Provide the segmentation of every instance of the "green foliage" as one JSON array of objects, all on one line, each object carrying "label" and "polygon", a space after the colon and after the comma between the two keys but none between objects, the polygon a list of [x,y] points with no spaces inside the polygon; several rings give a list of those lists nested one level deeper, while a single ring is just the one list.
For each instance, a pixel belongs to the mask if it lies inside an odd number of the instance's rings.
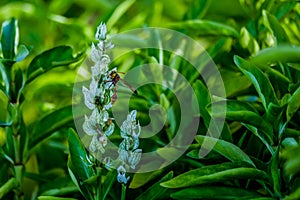
[{"label": "green foliage", "polygon": [[[36,84],[33,79],[39,77],[43,78],[41,72],[37,72],[38,69],[43,72],[50,71],[56,67],[67,68],[72,64],[77,65],[82,61],[84,50],[75,57],[71,56],[73,51],[70,46],[56,47],[34,57],[29,65],[27,64],[30,59],[30,48],[23,45],[19,45],[19,33],[18,20],[13,18],[4,22],[2,26],[1,37],[1,54],[0,63],[1,73],[0,77],[1,111],[0,121],[1,131],[1,145],[1,163],[0,198],[8,199],[23,192],[24,198],[34,198],[34,191],[38,186],[38,182],[45,182],[48,173],[53,173],[54,177],[58,177],[63,175],[67,177],[62,168],[63,174],[55,174],[54,169],[47,169],[47,163],[37,163],[36,156],[42,156],[42,158],[48,155],[40,153],[39,146],[51,142],[49,138],[55,134],[59,134],[68,124],[73,121],[72,106],[68,105],[61,109],[55,108],[44,113],[42,118],[39,116],[31,116],[29,107],[38,106],[38,104],[29,104],[30,100],[29,96],[37,92],[38,87],[32,85]],[[66,148],[60,140],[55,149],[63,156],[63,149],[59,150],[61,148]],[[36,117],[36,121],[28,123],[30,117]],[[34,180],[33,184],[29,187],[30,179]],[[41,170],[38,176],[38,169]],[[55,85],[57,83],[47,83]],[[40,101],[40,105],[45,104]]]},{"label": "green foliage", "polygon": [[[108,171],[103,167],[92,166],[92,157],[86,150],[74,129],[73,118],[82,117],[83,112],[73,117],[72,108],[72,90],[78,67],[83,63],[87,46],[90,46],[96,27],[100,21],[105,21],[111,34],[136,28],[157,27],[170,28],[181,32],[200,42],[218,67],[226,89],[226,99],[221,99],[209,93],[208,87],[201,76],[184,60],[178,55],[158,49],[145,49],[123,55],[112,63],[110,67],[118,66],[120,73],[146,63],[163,64],[175,69],[187,79],[194,89],[200,112],[193,117],[200,118],[197,136],[184,155],[170,165],[157,171],[132,175],[126,194],[127,199],[300,199],[300,161],[299,156],[300,122],[300,24],[300,6],[298,1],[250,0],[218,0],[140,1],[129,0],[73,1],[13,1],[3,0],[0,9],[1,33],[0,80],[0,199],[119,199],[122,192],[122,186],[116,182],[117,171]],[[163,160],[175,150],[163,148],[175,136],[181,122],[180,115],[180,106],[174,94],[159,85],[151,84],[138,89],[138,94],[130,99],[130,110],[135,109],[139,110],[138,119],[142,125],[151,124],[151,130],[158,130],[161,118],[150,118],[148,113],[151,107],[153,116],[161,111],[151,106],[159,104],[166,110],[164,127],[156,134],[149,132],[152,137],[147,139],[141,139],[140,145],[144,152],[151,152],[158,149],[158,153]],[[167,72],[159,72],[155,70],[143,71],[131,80],[142,79],[148,76],[154,80],[172,80],[175,89],[180,90],[182,86],[176,85],[177,77]],[[206,135],[222,116],[226,116],[225,124],[218,139]],[[116,106],[116,114],[127,98],[126,90],[121,86]],[[119,42],[128,44],[137,43],[144,47],[145,42],[133,37],[123,38]],[[209,61],[200,56],[198,70],[203,71],[208,70]],[[206,148],[214,144],[213,150],[203,158],[199,153],[201,148]],[[190,51],[182,44],[176,48],[182,51]],[[162,37],[156,34],[156,43],[161,44]],[[117,137],[111,139],[114,144],[121,139]],[[218,88],[218,82],[213,83]],[[226,103],[226,110],[222,109]],[[150,164],[157,164],[155,160]]]}]

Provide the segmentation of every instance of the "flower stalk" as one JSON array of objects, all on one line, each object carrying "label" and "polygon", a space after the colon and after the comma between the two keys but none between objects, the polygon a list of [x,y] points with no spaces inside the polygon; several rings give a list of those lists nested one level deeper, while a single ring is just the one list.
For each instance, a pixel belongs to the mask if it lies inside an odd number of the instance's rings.
[{"label": "flower stalk", "polygon": [[[90,116],[86,115],[83,125],[83,130],[88,135],[92,137],[88,148],[92,154],[103,155],[105,154],[107,143],[108,145],[108,137],[114,133],[115,128],[114,119],[109,116],[109,112],[116,99],[116,86],[119,79],[116,68],[109,70],[110,58],[106,52],[114,47],[114,46],[111,42],[107,40],[107,31],[105,23],[101,23],[98,27],[95,36],[98,43],[91,45],[91,58],[94,64],[91,68],[92,78],[88,88],[83,86],[82,90],[84,97],[84,102],[87,108],[91,110]],[[130,112],[120,128],[121,132],[120,135],[123,140],[119,145],[118,150],[119,155],[117,159],[113,160],[109,157],[101,157],[100,162],[104,164],[105,168],[109,169],[113,167],[117,169],[117,181],[122,184],[122,198],[125,198],[126,185],[130,177],[126,177],[126,173],[130,168],[135,169],[141,158],[142,151],[139,147],[139,137],[141,130],[140,124],[136,119],[137,111],[135,110]],[[101,177],[101,173],[97,175]]]}]

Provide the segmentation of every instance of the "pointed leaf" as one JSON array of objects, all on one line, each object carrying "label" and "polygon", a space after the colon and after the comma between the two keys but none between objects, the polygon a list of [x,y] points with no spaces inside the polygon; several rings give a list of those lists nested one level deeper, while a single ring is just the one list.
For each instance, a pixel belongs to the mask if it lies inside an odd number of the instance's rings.
[{"label": "pointed leaf", "polygon": [[163,171],[161,170],[155,170],[157,171],[142,173],[135,173],[130,184],[129,188],[136,189],[134,188],[138,188],[144,185],[155,178],[161,175]]},{"label": "pointed leaf", "polygon": [[293,94],[290,98],[287,106],[286,117],[287,117],[287,121],[291,121],[290,120],[297,111],[299,110],[300,106],[300,86]]},{"label": "pointed leaf", "polygon": [[20,45],[16,56],[16,61],[19,62],[23,60],[28,56],[30,52],[30,48],[29,48],[24,45]]},{"label": "pointed leaf", "polygon": [[204,145],[204,149],[206,145],[208,145],[215,144],[213,148],[213,150],[217,152],[233,162],[243,161],[247,163],[248,163],[254,167],[256,166],[246,153],[242,151],[239,147],[231,143],[227,142],[226,141],[210,137],[207,136],[197,135],[195,139],[200,145]]},{"label": "pointed leaf", "polygon": [[249,78],[256,89],[258,94],[260,97],[263,104],[265,108],[265,110],[267,110],[269,103],[279,104],[273,88],[270,81],[266,75],[259,69],[254,65],[238,56],[234,56],[234,61],[235,63],[244,74]]},{"label": "pointed leaf", "polygon": [[86,152],[86,150],[77,134],[73,129],[69,129],[68,134],[68,138],[70,154],[70,158],[72,163],[73,168],[72,171],[76,177],[78,181],[83,181],[88,179],[91,177],[96,175],[92,168],[90,161],[88,160],[88,156]]},{"label": "pointed leaf", "polygon": [[264,172],[253,168],[242,167],[227,169],[221,169],[217,166],[213,167],[214,166],[205,167],[198,169],[192,170],[182,174],[166,182],[161,183],[162,187],[173,188],[177,188],[188,187],[203,184],[208,184],[221,182],[237,180],[242,179],[256,179],[261,180],[268,181],[269,179],[268,175]]},{"label": "pointed leaf", "polygon": [[284,30],[281,26],[279,22],[276,17],[269,13],[268,11],[264,10],[263,13],[264,20],[265,24],[267,27],[271,32],[277,44],[286,43],[288,43],[289,42],[288,37]]},{"label": "pointed leaf", "polygon": [[194,35],[208,35],[227,36],[238,37],[239,33],[233,28],[225,24],[213,21],[194,19],[196,20],[191,20],[180,22],[178,22],[170,24],[170,27],[173,28],[183,29],[188,31]]},{"label": "pointed leaf", "polygon": [[[227,104],[226,110],[225,112],[223,108],[224,104],[222,101],[217,102],[213,104],[214,107],[218,112],[213,113],[214,117],[222,117],[226,114],[226,119],[236,121],[255,126],[257,128],[263,132],[269,143],[272,143],[273,139],[273,132],[272,125],[266,121],[261,117],[251,105],[245,102],[239,101],[233,101],[228,100],[226,104]],[[208,111],[211,112],[211,106],[208,106]],[[217,108],[220,106],[220,109]]]},{"label": "pointed leaf", "polygon": [[251,199],[255,198],[260,197],[260,195],[254,192],[240,188],[231,187],[217,186],[204,186],[202,187],[195,187],[184,189],[181,190],[172,194],[171,195],[172,198],[177,199],[211,199],[222,200],[229,199],[227,200],[234,199]]},{"label": "pointed leaf", "polygon": [[249,61],[253,64],[258,65],[259,67],[272,64],[280,63],[299,63],[300,61],[300,46],[284,45],[279,45],[281,46],[272,47],[261,50],[260,52]]},{"label": "pointed leaf", "polygon": [[81,59],[83,54],[81,53],[75,56],[73,56],[73,49],[69,46],[58,46],[44,52],[35,57],[31,62],[28,68],[27,75],[28,79],[27,82],[31,81],[39,75],[48,71],[56,67],[63,66],[67,66],[80,60]]},{"label": "pointed leaf", "polygon": [[1,43],[3,57],[7,59],[12,60],[14,59],[19,41],[19,37],[18,22],[16,19],[12,18],[12,19],[6,21],[2,24]]},{"label": "pointed leaf", "polygon": [[29,142],[29,149],[30,149],[36,145],[44,139],[48,137],[53,133],[58,130],[62,128],[67,124],[73,121],[73,119],[72,106],[68,106],[63,108],[62,108],[51,113],[43,118],[38,122],[32,125],[31,126],[32,131]]},{"label": "pointed leaf", "polygon": [[110,17],[107,21],[107,28],[110,29],[114,26],[114,25],[123,15],[131,6],[135,1],[136,0],[127,0],[123,2],[117,6],[114,10],[114,11]]},{"label": "pointed leaf", "polygon": [[113,185],[117,179],[117,174],[115,170],[111,170],[111,172],[110,170],[106,176],[105,175],[105,180],[103,184],[103,190],[104,190],[102,199],[106,199],[107,196],[111,190]]}]

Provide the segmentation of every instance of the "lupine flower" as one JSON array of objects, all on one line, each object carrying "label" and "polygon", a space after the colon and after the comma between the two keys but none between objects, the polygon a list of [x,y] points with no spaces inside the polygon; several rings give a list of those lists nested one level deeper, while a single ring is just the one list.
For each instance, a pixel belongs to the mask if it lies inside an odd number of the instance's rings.
[{"label": "lupine flower", "polygon": [[96,35],[95,33],[95,38],[98,40],[104,40],[106,39],[107,29],[105,23],[103,23],[101,22],[99,26],[97,28]]},{"label": "lupine flower", "polygon": [[127,136],[132,136],[134,138],[138,138],[140,134],[141,129],[139,123],[140,122],[136,123],[136,110],[133,110],[127,117],[127,118],[123,123],[120,129],[121,129],[121,135],[124,139]]},{"label": "lupine flower", "polygon": [[118,174],[117,177],[117,181],[122,184],[127,184],[128,181],[130,177],[126,177],[126,168],[125,170],[124,166],[120,165],[117,170]]},{"label": "lupine flower", "polygon": [[102,153],[102,155],[105,151],[105,149],[104,149],[107,144],[107,139],[106,135],[101,135],[103,136],[98,135],[94,135],[96,136],[93,136],[91,142],[89,146],[89,150],[92,152],[98,152],[98,151]]},{"label": "lupine flower", "polygon": [[[85,104],[92,112],[90,116],[85,116],[85,120],[83,124],[83,129],[86,134],[92,137],[89,147],[90,151],[95,153],[99,152],[103,154],[105,153],[105,148],[108,142],[108,138],[114,131],[114,124],[108,113],[109,109],[111,108],[115,98],[115,81],[111,74],[116,73],[117,69],[115,68],[109,71],[108,66],[110,62],[110,57],[106,54],[106,50],[113,48],[113,44],[106,39],[107,30],[105,24],[101,23],[98,27],[95,36],[98,42],[97,44],[92,43],[91,50],[91,59],[95,64],[91,67],[92,79],[89,88],[83,87],[82,91],[84,95]],[[141,130],[140,124],[136,119],[136,109],[130,112],[120,128],[123,141],[120,143],[118,151],[119,155],[118,159],[113,161],[110,157],[106,157],[102,160],[107,169],[111,169],[112,165],[119,164],[116,166],[119,166],[117,170],[118,174],[117,179],[119,183],[126,184],[130,177],[126,177],[126,169],[130,168],[135,169],[141,158],[142,150],[138,148],[139,146],[139,137]]]},{"label": "lupine flower", "polygon": [[94,78],[92,78],[92,80],[90,84],[89,89],[83,86],[82,91],[84,95],[85,103],[85,104],[89,109],[93,110],[97,107],[96,102],[97,97],[102,98],[104,98],[103,89],[98,87],[98,84]]},{"label": "lupine flower", "polygon": [[85,120],[83,124],[83,129],[86,134],[92,136],[91,142],[89,146],[90,151],[94,152],[98,152],[105,153],[105,147],[107,144],[107,137],[113,133],[114,129],[114,124],[110,118],[107,111],[112,107],[112,96],[114,93],[114,89],[112,86],[111,88],[107,87],[107,80],[109,77],[109,72],[108,67],[110,60],[109,56],[106,53],[107,48],[105,47],[112,48],[113,46],[111,43],[106,41],[106,35],[107,31],[104,23],[101,23],[98,28],[95,36],[98,41],[98,45],[92,44],[91,49],[91,58],[95,65],[91,67],[92,75],[92,79],[90,84],[89,89],[83,86],[82,91],[84,95],[85,104],[92,112],[90,117],[85,116]]},{"label": "lupine flower", "polygon": [[138,149],[139,144],[139,140],[138,135],[139,137],[141,129],[139,123],[140,122],[136,122],[136,110],[133,110],[128,114],[127,118],[123,123],[120,129],[121,129],[121,136],[124,140],[120,143],[118,152],[119,154],[119,159],[122,163],[127,165],[131,168],[134,169],[141,159],[142,151],[141,149]]}]

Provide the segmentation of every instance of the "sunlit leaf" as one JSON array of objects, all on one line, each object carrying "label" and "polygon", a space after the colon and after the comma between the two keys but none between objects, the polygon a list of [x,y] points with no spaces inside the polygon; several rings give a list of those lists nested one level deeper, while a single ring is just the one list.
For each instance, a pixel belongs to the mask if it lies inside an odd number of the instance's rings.
[{"label": "sunlit leaf", "polygon": [[16,178],[12,177],[14,178],[11,178],[4,184],[0,187],[0,198],[1,200],[4,196],[5,195],[11,191],[19,186],[19,183]]},{"label": "sunlit leaf", "polygon": [[192,1],[191,6],[191,10],[190,8],[186,14],[185,18],[188,19],[200,19],[204,17],[210,5],[211,1],[209,0],[201,0],[197,1]]},{"label": "sunlit leaf", "polygon": [[196,35],[208,35],[227,36],[238,37],[238,32],[233,28],[229,26],[228,25],[213,21],[205,20],[200,20],[196,19],[198,20],[191,20],[180,22],[170,24],[170,28],[183,29],[189,31],[191,34]]},{"label": "sunlit leaf", "polygon": [[238,167],[243,164],[237,163],[222,163],[224,164],[212,165],[201,168],[192,170],[179,175],[168,181],[161,183],[162,187],[173,188],[179,188],[193,186],[203,184],[208,184],[229,181],[233,180],[246,179],[257,179],[261,180],[268,181],[269,179],[268,175],[264,172],[260,170],[254,168],[242,167]]},{"label": "sunlit leaf", "polygon": [[265,24],[272,33],[272,34],[275,39],[277,44],[288,43],[288,38],[284,30],[281,26],[279,21],[277,20],[275,16],[274,16],[268,12],[264,10],[263,12],[264,20]]},{"label": "sunlit leaf", "polygon": [[114,25],[131,6],[135,1],[136,0],[127,0],[125,1],[118,5],[118,6],[114,11],[110,17],[107,21],[107,28],[110,29],[114,26]]},{"label": "sunlit leaf", "polygon": [[43,118],[38,122],[32,125],[32,130],[29,142],[29,148],[33,147],[43,140],[48,137],[53,133],[61,128],[62,128],[68,123],[73,121],[72,106],[68,106],[63,108],[62,108],[55,111],[51,113]]},{"label": "sunlit leaf", "polygon": [[[281,62],[284,63],[299,63],[300,61],[300,47],[298,46],[285,45],[281,45],[279,46],[273,47],[262,49],[264,50],[259,51],[259,53],[252,58],[251,58],[250,62],[259,66],[274,64]],[[235,60],[238,61],[237,57]]]},{"label": "sunlit leaf", "polygon": [[76,132],[72,129],[69,129],[68,139],[70,152],[70,157],[72,164],[72,171],[74,174],[80,186],[81,182],[92,177],[96,175],[92,168],[90,161],[88,160],[88,156],[84,147],[79,137]]},{"label": "sunlit leaf", "polygon": [[16,56],[16,61],[19,62],[23,60],[28,56],[30,52],[30,48],[29,48],[24,45],[20,45]]},{"label": "sunlit leaf", "polygon": [[31,62],[29,66],[27,71],[27,75],[28,79],[27,82],[31,81],[39,75],[48,71],[56,67],[63,66],[67,66],[78,61],[82,58],[83,54],[81,53],[75,56],[73,56],[73,49],[69,46],[58,46],[44,52],[35,57]]}]

